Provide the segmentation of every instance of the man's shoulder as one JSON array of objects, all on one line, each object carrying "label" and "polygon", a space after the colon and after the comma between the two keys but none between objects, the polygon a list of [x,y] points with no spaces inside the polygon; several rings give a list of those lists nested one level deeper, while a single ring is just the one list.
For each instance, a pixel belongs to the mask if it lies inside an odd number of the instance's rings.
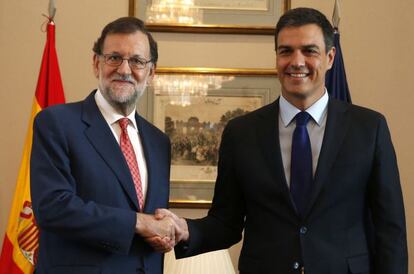
[{"label": "man's shoulder", "polygon": [[[53,105],[54,106],[49,106],[43,109],[37,114],[36,119],[44,119],[48,117],[53,117],[65,119],[69,119],[72,117],[80,117],[85,106],[85,104],[96,104],[93,99],[93,93],[91,93],[88,97],[83,100],[75,102],[66,103]],[[91,106],[86,106],[86,107],[90,107]]]},{"label": "man's shoulder", "polygon": [[82,102],[71,102],[73,103],[69,103],[59,104],[47,107],[41,110],[37,115],[37,119],[43,119],[49,117],[68,117],[77,113],[80,114],[82,106]]},{"label": "man's shoulder", "polygon": [[169,140],[169,139],[168,135],[167,135],[157,127],[148,121],[143,117],[138,114],[136,115],[137,119],[137,122],[142,129],[147,132],[153,135],[160,137],[160,138]]},{"label": "man's shoulder", "polygon": [[271,119],[275,121],[277,117],[278,113],[278,107],[276,101],[261,107],[257,109],[239,116],[235,117],[230,120],[229,119],[228,125],[242,126],[246,126],[249,127],[253,124],[261,123],[262,121],[266,120]]},{"label": "man's shoulder", "polygon": [[342,110],[351,114],[352,117],[356,119],[383,119],[384,115],[381,113],[373,109],[363,106],[355,104],[353,104],[345,102],[331,98],[329,103],[329,107],[331,107],[336,110]]}]

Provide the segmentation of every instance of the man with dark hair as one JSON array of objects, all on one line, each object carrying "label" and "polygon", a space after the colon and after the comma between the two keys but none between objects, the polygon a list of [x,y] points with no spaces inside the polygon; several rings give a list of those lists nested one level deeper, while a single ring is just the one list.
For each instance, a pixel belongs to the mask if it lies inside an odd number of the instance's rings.
[{"label": "man with dark hair", "polygon": [[31,192],[36,221],[40,231],[39,254],[35,272],[39,274],[143,273],[150,274],[161,274],[163,270],[163,256],[155,251],[168,251],[168,246],[148,245],[148,238],[159,237],[167,243],[174,240],[174,223],[171,218],[156,220],[153,215],[156,208],[167,207],[169,195],[170,144],[168,137],[141,117],[136,110],[137,101],[154,75],[158,55],[156,43],[140,19],[125,16],[106,25],[94,47],[93,69],[98,81],[98,89],[92,92],[84,101],[47,108],[38,114],[35,120],[31,164]]},{"label": "man with dark hair", "polygon": [[313,9],[303,8],[298,8],[293,12],[287,12],[281,17],[276,26],[275,31],[275,48],[277,51],[278,43],[278,37],[281,30],[285,28],[292,27],[300,27],[304,25],[313,24],[319,27],[322,32],[325,45],[325,50],[327,54],[334,46],[334,30],[332,26],[325,16],[321,13]]},{"label": "man with dark hair", "polygon": [[335,54],[333,43],[333,29],[324,15],[314,9],[298,8],[286,12],[280,19],[276,27],[275,37],[277,70],[282,89],[282,95],[273,103],[229,122],[223,134],[219,157],[218,174],[212,206],[207,216],[197,220],[185,220],[164,209],[157,211],[157,217],[171,216],[185,233],[176,234],[176,240],[181,242],[175,249],[177,257],[185,257],[219,249],[227,248],[240,240],[244,229],[243,245],[238,266],[241,274],[287,274],[291,273],[322,274],[372,273],[379,274],[407,274],[407,248],[404,209],[396,158],[387,124],[383,115],[375,111],[338,101],[328,96],[325,86],[325,72],[331,68]]},{"label": "man with dark hair", "polygon": [[151,62],[156,66],[158,59],[158,48],[156,42],[149,31],[147,30],[143,21],[137,18],[133,17],[123,17],[108,24],[102,31],[101,35],[94,44],[93,50],[96,55],[102,55],[102,52],[105,39],[107,35],[118,33],[119,34],[128,34],[133,33],[139,31],[146,35],[148,39],[149,43]]}]

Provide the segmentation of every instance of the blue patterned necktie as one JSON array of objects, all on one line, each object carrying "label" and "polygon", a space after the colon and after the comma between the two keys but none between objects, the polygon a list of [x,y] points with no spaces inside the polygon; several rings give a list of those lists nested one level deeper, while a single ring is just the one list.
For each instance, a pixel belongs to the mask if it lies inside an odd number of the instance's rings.
[{"label": "blue patterned necktie", "polygon": [[290,191],[297,210],[300,215],[304,217],[306,207],[309,200],[310,194],[312,187],[313,176],[312,171],[312,154],[310,141],[307,129],[307,124],[311,116],[306,112],[300,112],[295,116],[296,122],[296,127],[294,131],[292,139],[291,162],[291,174]]}]

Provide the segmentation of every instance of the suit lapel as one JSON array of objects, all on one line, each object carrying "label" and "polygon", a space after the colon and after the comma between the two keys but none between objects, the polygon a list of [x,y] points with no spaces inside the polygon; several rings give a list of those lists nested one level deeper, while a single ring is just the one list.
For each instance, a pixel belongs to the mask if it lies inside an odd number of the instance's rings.
[{"label": "suit lapel", "polygon": [[154,173],[154,167],[157,167],[156,154],[152,148],[156,148],[157,144],[152,143],[153,138],[152,137],[150,131],[147,127],[147,123],[137,114],[135,116],[139,133],[140,138],[142,143],[143,151],[146,163],[147,168],[148,180],[147,190],[145,203],[143,211],[148,212],[152,212],[156,209],[150,207],[155,204],[154,202],[156,198],[156,194],[153,190],[158,188],[157,185],[158,182],[153,178],[157,178]]},{"label": "suit lapel", "polygon": [[350,118],[348,114],[346,116],[347,104],[337,101],[334,99],[330,98],[328,105],[328,113],[321,151],[320,152],[317,169],[315,173],[314,188],[311,197],[307,212],[309,214],[323,186],[327,181],[327,176],[335,161],[339,150],[342,146],[347,131],[350,124]]},{"label": "suit lapel", "polygon": [[273,180],[277,185],[278,190],[282,193],[282,196],[290,206],[293,212],[295,212],[294,204],[291,199],[290,192],[288,188],[282,160],[279,136],[279,99],[265,108],[259,114],[260,120],[257,126],[258,139],[262,151],[265,156],[268,167],[272,172],[273,176]]},{"label": "suit lapel", "polygon": [[118,143],[114,137],[112,132],[98,108],[95,101],[94,96],[95,92],[93,92],[84,100],[82,112],[82,120],[90,126],[85,131],[85,135],[97,152],[112,170],[118,179],[129,198],[138,211],[138,202],[134,185],[129,169]]}]

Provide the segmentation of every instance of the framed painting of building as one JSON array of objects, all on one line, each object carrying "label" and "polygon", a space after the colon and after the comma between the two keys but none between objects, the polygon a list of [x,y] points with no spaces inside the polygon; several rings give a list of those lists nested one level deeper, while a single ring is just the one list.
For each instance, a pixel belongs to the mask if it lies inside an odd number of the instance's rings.
[{"label": "framed painting of building", "polygon": [[275,70],[267,69],[260,70],[191,68],[158,68],[153,84],[147,93],[153,109],[149,109],[152,122],[170,137],[172,148],[171,154],[172,158],[170,200],[171,206],[207,207],[211,202],[215,180],[217,175],[218,151],[223,130],[230,119],[243,115],[273,101],[281,93]]}]

